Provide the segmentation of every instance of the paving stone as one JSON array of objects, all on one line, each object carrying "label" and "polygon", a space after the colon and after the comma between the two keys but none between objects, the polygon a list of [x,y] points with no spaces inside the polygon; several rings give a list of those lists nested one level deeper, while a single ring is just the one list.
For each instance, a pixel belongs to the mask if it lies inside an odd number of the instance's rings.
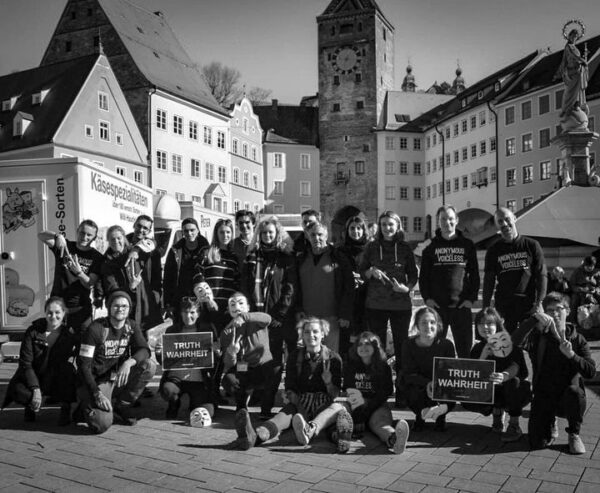
[{"label": "paving stone", "polygon": [[472,479],[475,474],[480,471],[481,467],[473,465],[458,463],[454,463],[448,467],[444,472],[443,470],[443,475],[457,478],[468,479]]},{"label": "paving stone", "polygon": [[473,478],[473,480],[494,485],[503,485],[510,476],[505,474],[501,474],[487,471],[479,471]]},{"label": "paving stone", "polygon": [[524,458],[519,467],[525,468],[529,468],[539,470],[549,471],[556,461],[556,456],[552,457],[540,457],[531,455]]},{"label": "paving stone", "polygon": [[586,468],[578,466],[571,464],[567,465],[561,463],[557,461],[552,467],[550,471],[560,473],[572,474],[580,476],[582,475],[585,469]]},{"label": "paving stone", "polygon": [[447,469],[447,466],[438,464],[423,463],[419,462],[411,468],[411,471],[425,473],[436,474],[436,475],[440,474]]},{"label": "paving stone", "polygon": [[271,491],[274,493],[294,493],[301,492],[307,490],[312,487],[312,484],[292,479],[288,479],[278,484],[274,485],[271,489],[266,491]]},{"label": "paving stone", "polygon": [[530,479],[518,477],[510,477],[502,487],[502,491],[514,493],[531,493],[535,492],[540,485],[542,481]]},{"label": "paving stone", "polygon": [[336,471],[327,478],[327,480],[340,482],[353,484],[358,482],[366,476],[363,474],[346,471]]},{"label": "paving stone", "polygon": [[405,479],[412,482],[421,483],[426,485],[443,486],[447,485],[450,482],[451,478],[447,477],[428,474],[417,472],[411,470],[403,475],[403,479]]},{"label": "paving stone", "polygon": [[581,479],[581,481],[585,482],[590,483],[600,484],[600,469],[597,469],[589,467],[591,468],[586,468]]},{"label": "paving stone", "polygon": [[320,482],[313,485],[311,489],[315,491],[319,491],[331,493],[361,492],[366,488],[361,485],[354,485],[347,483],[329,480],[325,480]]},{"label": "paving stone", "polygon": [[525,478],[529,476],[531,469],[527,468],[522,468],[505,464],[496,464],[491,462],[482,467],[482,470],[490,472],[494,472],[500,474],[507,474],[505,475],[520,477]]},{"label": "paving stone", "polygon": [[539,493],[571,493],[575,490],[576,486],[550,482],[548,481],[543,481],[537,491]]},{"label": "paving stone", "polygon": [[557,483],[561,483],[567,485],[575,485],[579,482],[580,476],[576,475],[561,473],[546,471],[542,471],[534,469],[529,476],[530,478],[535,479]]},{"label": "paving stone", "polygon": [[402,493],[418,493],[424,489],[425,485],[408,481],[404,477],[396,481],[388,486],[388,490],[397,492]]},{"label": "paving stone", "polygon": [[422,493],[454,493],[458,491],[458,490],[451,488],[447,488],[429,485],[422,490]]},{"label": "paving stone", "polygon": [[302,472],[294,475],[293,478],[294,480],[307,482],[312,483],[317,483],[327,478],[332,475],[335,471],[329,468],[323,468],[312,466],[302,466],[303,468]]},{"label": "paving stone", "polygon": [[376,488],[380,488],[384,489],[398,479],[398,475],[394,474],[387,473],[379,471],[371,473],[361,479],[357,484],[362,484],[366,486]]},{"label": "paving stone", "polygon": [[496,493],[500,490],[500,486],[478,481],[461,478],[454,478],[448,485],[448,487],[457,489],[461,491],[464,491],[476,493]]},{"label": "paving stone", "polygon": [[582,482],[580,482],[575,490],[575,493],[596,493],[598,492],[598,488],[597,484]]}]

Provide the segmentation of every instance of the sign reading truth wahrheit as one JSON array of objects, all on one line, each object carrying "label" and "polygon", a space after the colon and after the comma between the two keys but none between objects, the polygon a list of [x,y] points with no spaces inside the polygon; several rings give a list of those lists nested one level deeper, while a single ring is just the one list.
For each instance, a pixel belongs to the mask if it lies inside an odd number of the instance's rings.
[{"label": "sign reading truth wahrheit", "polygon": [[495,362],[486,360],[435,357],[433,365],[433,401],[456,401],[492,404],[494,396],[494,384],[488,379],[495,370]]},{"label": "sign reading truth wahrheit", "polygon": [[162,337],[162,364],[163,370],[213,368],[212,334],[210,332],[204,333],[204,332],[199,333],[164,334]]}]

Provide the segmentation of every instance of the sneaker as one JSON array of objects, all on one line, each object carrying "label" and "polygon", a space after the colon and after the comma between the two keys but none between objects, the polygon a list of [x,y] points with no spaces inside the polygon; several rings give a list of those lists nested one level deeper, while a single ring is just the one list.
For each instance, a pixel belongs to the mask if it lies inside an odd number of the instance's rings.
[{"label": "sneaker", "polygon": [[113,415],[119,418],[122,423],[126,426],[133,426],[137,424],[137,419],[132,413],[131,406],[125,406],[117,404],[113,406]]},{"label": "sneaker", "polygon": [[261,425],[261,426],[257,427],[255,431],[257,436],[257,439],[261,441],[261,442],[265,442],[269,440],[270,438],[270,433],[268,429],[266,427]]},{"label": "sneaker", "polygon": [[350,449],[351,442],[354,425],[351,414],[344,408],[338,415],[336,421],[337,441],[336,439],[337,447],[337,451],[340,453],[347,453]]},{"label": "sneaker", "polygon": [[299,413],[296,413],[292,419],[292,426],[297,440],[299,444],[304,445],[308,445],[310,441],[314,435],[316,430],[316,426],[312,423],[307,423],[303,416]]},{"label": "sneaker", "polygon": [[242,450],[247,450],[251,448],[255,445],[257,436],[253,428],[247,409],[241,409],[236,412],[234,419],[235,427],[238,437],[237,444],[238,442],[238,448]]},{"label": "sneaker", "polygon": [[443,416],[448,412],[448,408],[447,404],[443,404],[432,407],[429,414],[430,414],[431,419],[432,419],[436,420],[442,416]]},{"label": "sneaker", "polygon": [[409,427],[408,423],[404,419],[400,419],[396,425],[395,430],[395,442],[393,445],[393,453],[398,455],[403,453],[405,451],[406,445],[409,435]]},{"label": "sneaker", "polygon": [[557,418],[555,417],[551,427],[550,435],[553,440],[557,439],[559,435],[558,425],[557,420]]},{"label": "sneaker", "polygon": [[165,415],[166,419],[170,420],[174,420],[177,419],[178,414],[180,406],[181,406],[181,401],[178,397],[177,399],[169,400],[168,402],[168,406]]},{"label": "sneaker", "polygon": [[504,432],[504,427],[505,415],[504,411],[499,412],[498,414],[494,413],[493,416],[492,430],[495,434],[496,433],[500,434]]},{"label": "sneaker", "polygon": [[523,433],[518,423],[512,423],[512,422],[508,424],[506,431],[502,434],[501,439],[502,442],[514,442],[518,440],[522,437]]},{"label": "sneaker", "polygon": [[71,422],[71,407],[70,403],[64,403],[62,404],[61,405],[60,412],[58,422],[57,421],[58,426],[66,426],[70,424]]},{"label": "sneaker", "polygon": [[578,433],[569,433],[568,441],[569,449],[569,453],[578,455],[586,453],[585,446]]},{"label": "sneaker", "polygon": [[36,413],[30,408],[25,406],[24,411],[24,421],[27,422],[35,422],[36,418]]}]

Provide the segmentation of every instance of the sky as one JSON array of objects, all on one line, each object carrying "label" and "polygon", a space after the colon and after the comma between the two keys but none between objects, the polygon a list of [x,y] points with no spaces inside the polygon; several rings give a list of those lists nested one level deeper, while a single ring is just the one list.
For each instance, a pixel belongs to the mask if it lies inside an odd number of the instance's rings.
[{"label": "sky", "polygon": [[[396,87],[399,91],[408,60],[412,63],[418,89],[425,90],[436,81],[452,82],[459,59],[467,86],[537,49],[550,48],[555,51],[563,48],[562,27],[569,19],[583,19],[587,38],[600,34],[600,7],[596,0],[376,0],[384,14],[394,27]],[[257,86],[272,90],[271,96],[283,103],[298,104],[302,96],[315,94],[317,90],[317,30],[316,17],[324,11],[331,0],[130,0],[136,4],[151,11],[161,10],[180,41],[194,61],[201,66],[215,60],[239,70],[247,87]],[[37,66],[68,0],[0,0],[0,75]]]}]

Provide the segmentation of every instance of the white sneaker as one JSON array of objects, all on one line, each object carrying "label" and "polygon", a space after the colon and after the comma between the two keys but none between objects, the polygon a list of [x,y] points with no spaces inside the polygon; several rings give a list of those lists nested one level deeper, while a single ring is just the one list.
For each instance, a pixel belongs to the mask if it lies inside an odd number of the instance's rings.
[{"label": "white sneaker", "polygon": [[409,427],[408,423],[404,420],[400,419],[396,425],[395,430],[396,439],[393,448],[393,452],[398,455],[402,454],[405,450],[407,442],[409,435]]}]

